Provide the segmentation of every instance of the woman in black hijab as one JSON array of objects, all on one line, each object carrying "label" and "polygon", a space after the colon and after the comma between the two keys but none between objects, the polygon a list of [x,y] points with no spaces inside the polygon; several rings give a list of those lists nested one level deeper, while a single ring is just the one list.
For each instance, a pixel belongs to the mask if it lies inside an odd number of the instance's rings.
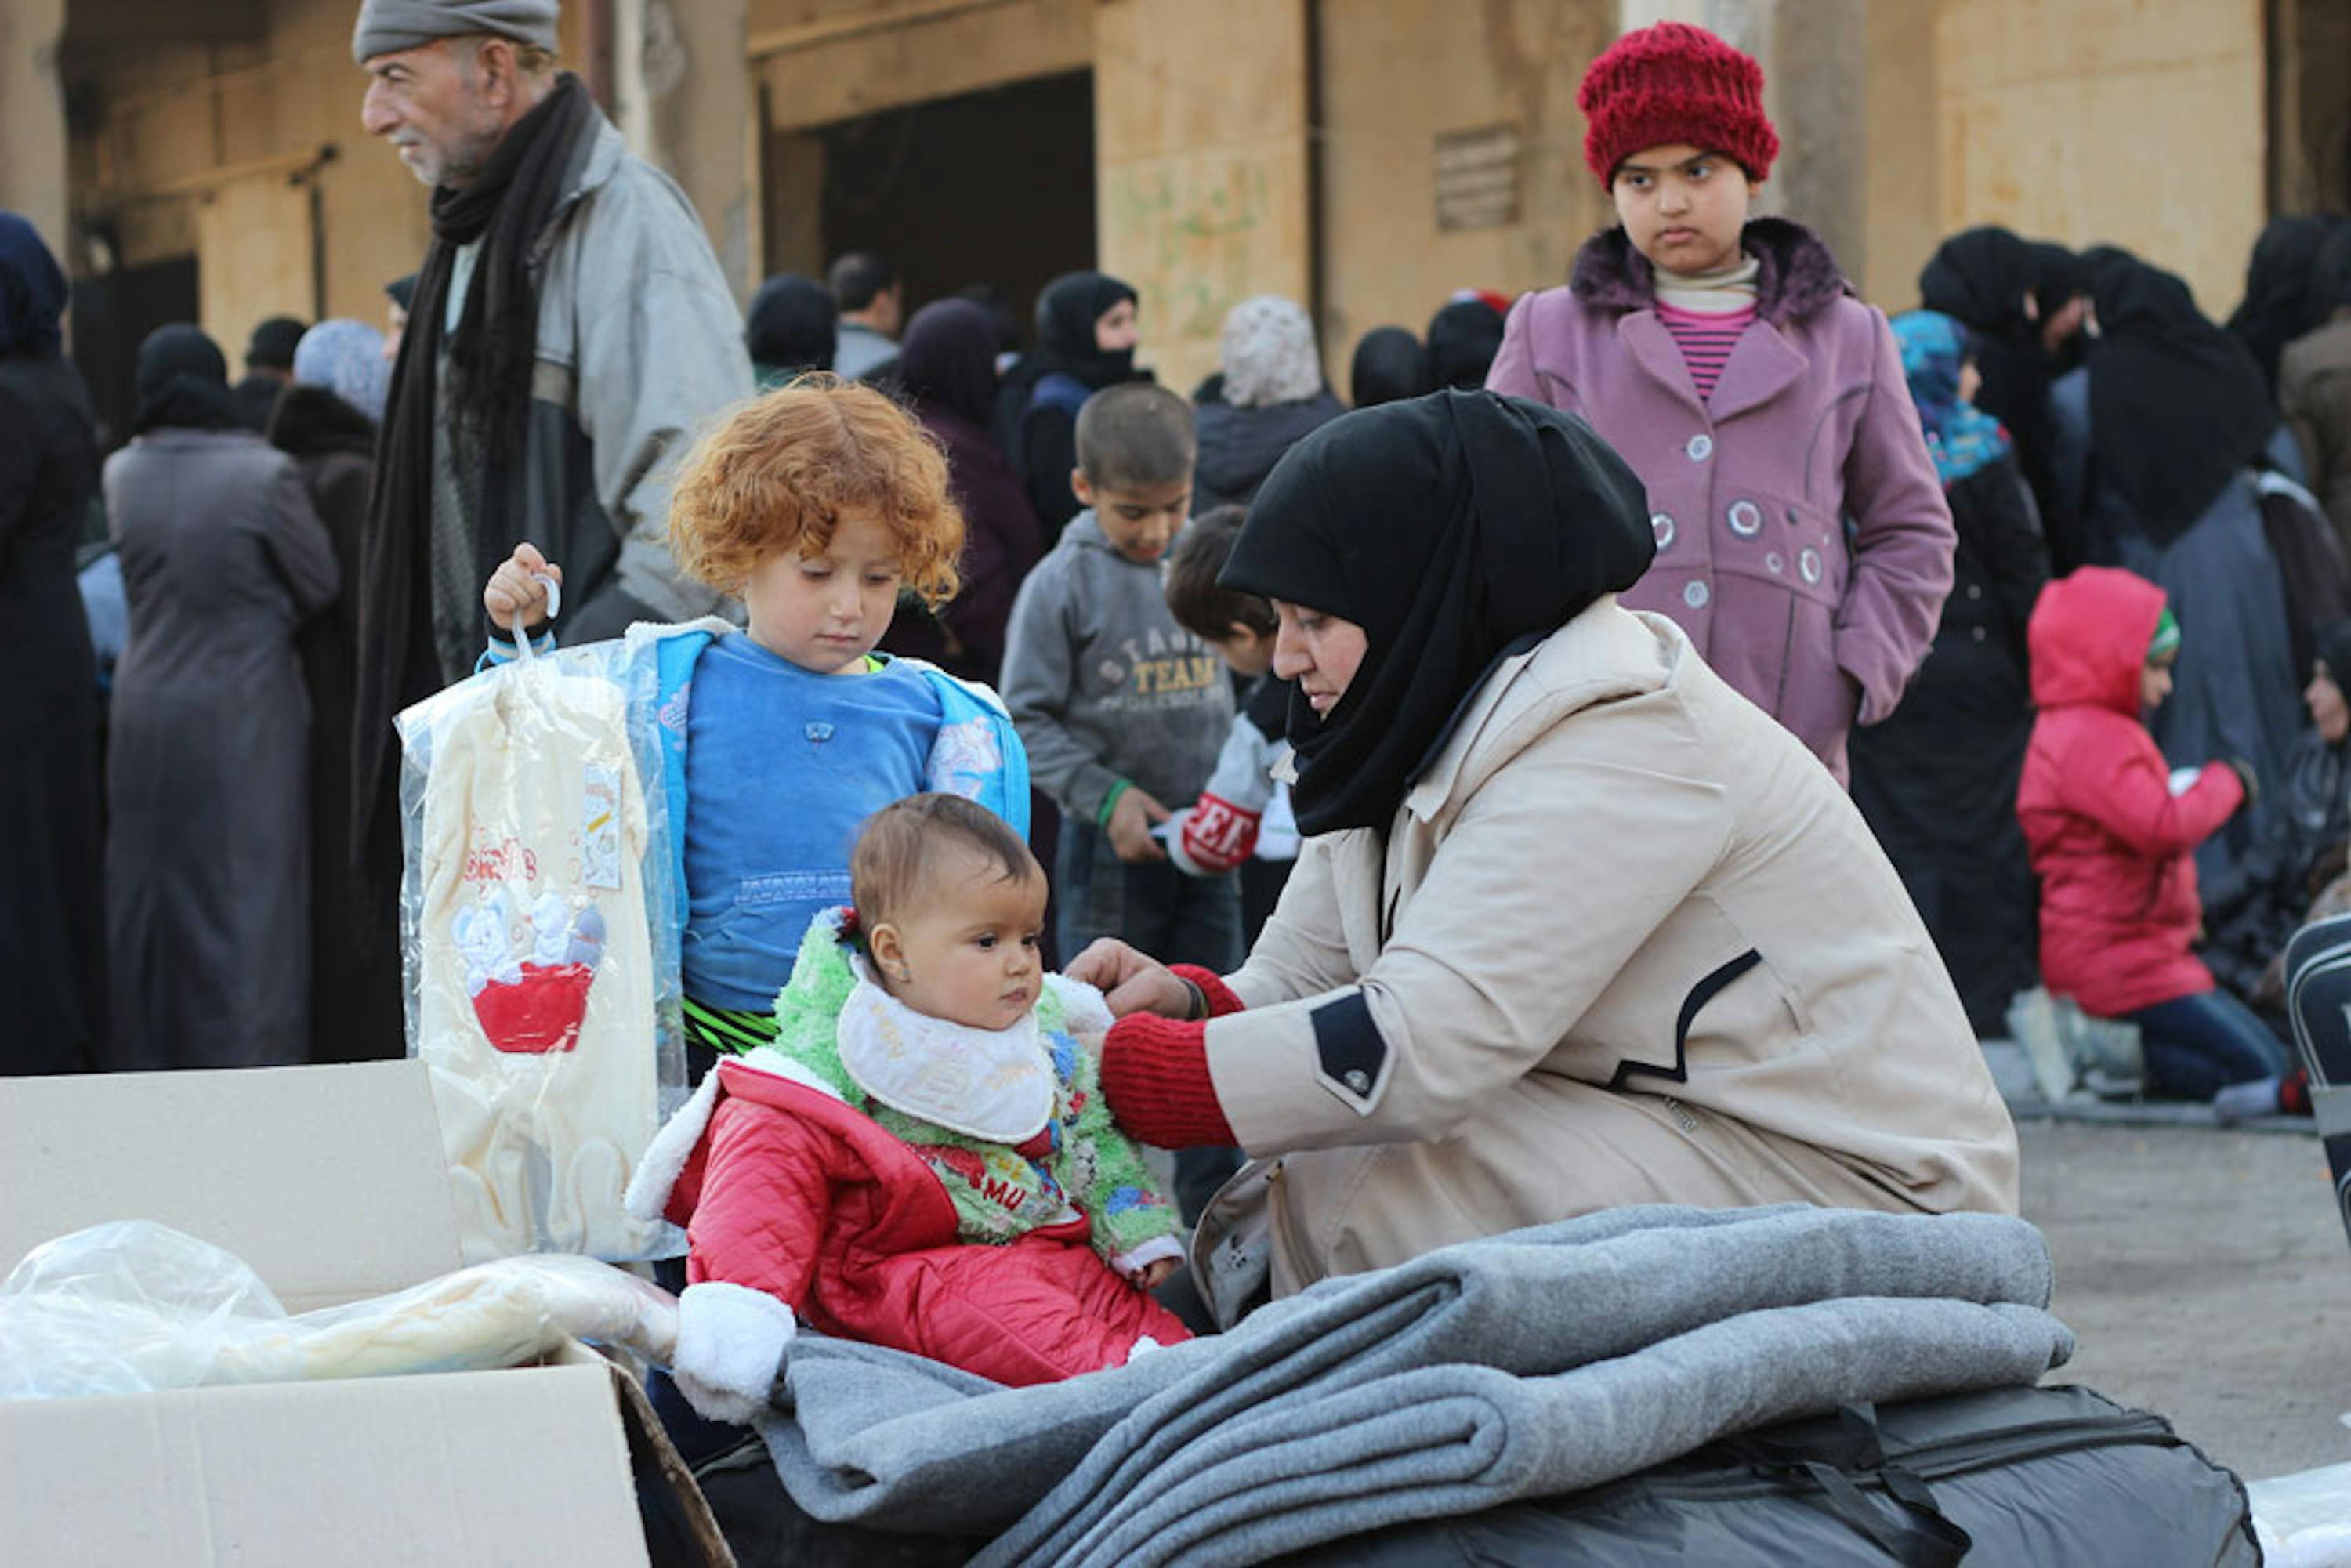
[{"label": "woman in black hijab", "polygon": [[1504,314],[1482,298],[1472,298],[1454,300],[1439,309],[1431,319],[1426,337],[1426,353],[1432,387],[1473,390],[1481,388],[1504,338]]},{"label": "woman in black hijab", "polygon": [[2266,388],[2274,395],[2281,353],[2287,343],[2318,325],[2325,315],[2314,295],[2314,280],[2319,257],[2335,228],[2346,220],[2325,214],[2298,214],[2274,218],[2263,228],[2250,255],[2243,298],[2226,327],[2243,342],[2260,368]]},{"label": "woman in black hijab", "polygon": [[193,327],[172,326],[151,334],[138,355],[136,438],[107,461],[103,483],[129,609],[129,640],[115,671],[107,768],[110,827],[105,875],[112,1001],[110,1067],[138,1069],[292,1064],[310,1058],[308,704],[295,648],[296,628],[335,599],[340,571],[294,459],[236,425],[221,350]]},{"label": "woman in black hijab", "polygon": [[196,430],[243,429],[226,378],[226,361],[214,342],[193,325],[178,324],[157,329],[142,342],[136,362],[135,383],[137,398],[133,422],[134,435],[166,427]]},{"label": "woman in black hijab", "polygon": [[[2158,743],[2176,766],[2195,766],[2213,757],[2242,758],[2265,785],[2282,779],[2302,720],[2282,574],[2265,531],[2252,466],[2292,451],[2252,354],[2235,336],[2203,317],[2182,280],[2116,248],[2089,253],[2095,327],[2084,367],[2055,382],[2050,393],[2053,473],[2067,513],[2084,519],[2090,559],[2125,567],[2161,587],[2184,634],[2172,694],[2148,723]],[[2272,829],[2278,791],[2264,787],[2252,804],[2196,852],[2205,908],[2225,907],[2237,896],[2239,862]]]},{"label": "woman in black hijab", "polygon": [[1919,286],[1923,308],[1958,319],[1969,329],[1970,352],[1981,381],[1973,403],[2006,426],[2043,521],[2055,572],[2068,572],[2086,557],[2080,519],[2066,512],[2053,473],[2053,429],[2046,403],[2055,379],[2080,361],[2090,273],[2079,256],[2054,243],[2026,240],[2003,228],[1985,225],[1947,238],[1920,274]]},{"label": "woman in black hijab", "polygon": [[1896,876],[1842,789],[1800,742],[1716,677],[1673,623],[1616,604],[1655,553],[1640,480],[1577,416],[1490,393],[1449,392],[1344,415],[1294,445],[1258,495],[1220,582],[1272,600],[1280,622],[1274,674],[1297,683],[1289,717],[1303,851],[1280,904],[1240,972],[1167,969],[1115,940],[1095,944],[1068,971],[1105,989],[1114,1015],[1100,1069],[1107,1104],[1129,1133],[1165,1147],[1235,1145],[1259,1157],[1222,1189],[1201,1219],[1195,1255],[1216,1257],[1210,1307],[1227,1322],[1247,1304],[1252,1210],[1270,1207],[1271,1289],[1284,1294],[1328,1275],[1391,1266],[1443,1245],[1634,1201],[1731,1206],[1789,1200],[1903,1211],[2014,1207],[2014,1134],[1953,988]]},{"label": "woman in black hijab", "polygon": [[993,685],[998,681],[1012,601],[1020,582],[1043,554],[1040,526],[1023,486],[988,426],[998,391],[996,324],[985,307],[964,298],[933,302],[914,314],[903,340],[896,372],[900,393],[946,454],[953,493],[965,518],[967,541],[957,568],[962,583],[955,599],[934,613],[910,614],[911,606],[903,602],[883,645],[893,652],[931,659],[964,678]]},{"label": "woman in black hijab", "polygon": [[1074,426],[1077,413],[1092,392],[1114,384],[1150,377],[1134,368],[1139,297],[1130,285],[1101,273],[1077,272],[1056,277],[1040,294],[1037,302],[1038,348],[1010,373],[1000,403],[1002,443],[1023,480],[1050,546],[1081,508],[1070,484],[1075,463]]},{"label": "woman in black hijab", "polygon": [[105,1035],[105,954],[100,876],[99,709],[93,650],[76,577],[76,552],[97,483],[94,419],[87,390],[63,350],[61,322],[68,298],[66,277],[28,220],[0,211],[0,619],[10,652],[8,677],[0,688],[0,1077],[84,1070],[96,1064]]},{"label": "woman in black hijab", "polygon": [[745,343],[761,392],[778,386],[809,371],[831,371],[837,349],[838,308],[830,291],[811,278],[789,274],[768,278],[756,293],[746,317]]},{"label": "woman in black hijab", "polygon": [[1423,395],[1434,389],[1426,350],[1414,334],[1401,326],[1383,326],[1367,332],[1356,346],[1351,365],[1350,392],[1353,405],[1360,409]]}]

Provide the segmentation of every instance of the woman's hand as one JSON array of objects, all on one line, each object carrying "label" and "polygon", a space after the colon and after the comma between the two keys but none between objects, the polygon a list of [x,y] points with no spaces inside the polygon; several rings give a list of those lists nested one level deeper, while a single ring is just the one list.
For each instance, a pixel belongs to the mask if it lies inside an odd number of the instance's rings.
[{"label": "woman's hand", "polygon": [[1146,1293],[1153,1291],[1176,1270],[1179,1261],[1175,1259],[1162,1258],[1145,1267],[1134,1281],[1136,1287]]},{"label": "woman's hand", "polygon": [[1114,1019],[1142,1010],[1181,1021],[1191,1016],[1193,1001],[1191,988],[1162,965],[1116,938],[1099,938],[1064,967],[1069,977],[1100,988]]},{"label": "woman's hand", "polygon": [[537,626],[545,619],[549,593],[545,582],[537,580],[543,575],[559,584],[563,576],[560,568],[549,561],[534,545],[523,541],[489,579],[483,592],[483,604],[493,624],[509,633]]}]

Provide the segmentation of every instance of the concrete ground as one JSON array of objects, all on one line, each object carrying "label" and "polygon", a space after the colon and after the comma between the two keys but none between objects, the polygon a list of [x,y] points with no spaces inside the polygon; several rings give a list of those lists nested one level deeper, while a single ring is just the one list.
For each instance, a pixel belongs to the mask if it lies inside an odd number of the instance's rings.
[{"label": "concrete ground", "polygon": [[2076,1358],[2048,1379],[2083,1383],[2121,1402],[2160,1412],[2210,1457],[2252,1481],[2351,1460],[2351,1248],[2333,1205],[2323,1152],[2314,1135],[2183,1126],[2135,1126],[2022,1120],[2023,1213],[2045,1232],[2056,1266],[2055,1312],[2078,1336]]}]

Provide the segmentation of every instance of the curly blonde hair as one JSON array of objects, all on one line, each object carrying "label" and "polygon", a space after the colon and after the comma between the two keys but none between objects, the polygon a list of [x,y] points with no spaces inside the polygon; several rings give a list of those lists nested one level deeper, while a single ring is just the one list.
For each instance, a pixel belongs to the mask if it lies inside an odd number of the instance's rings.
[{"label": "curly blonde hair", "polygon": [[883,523],[898,549],[897,567],[904,584],[934,608],[953,597],[960,584],[955,566],[964,540],[964,519],[949,491],[949,469],[940,446],[897,403],[871,387],[813,372],[737,406],[692,450],[678,474],[668,515],[671,549],[680,570],[722,592],[739,593],[759,562],[786,550],[804,555],[826,549],[844,513],[871,513]]}]

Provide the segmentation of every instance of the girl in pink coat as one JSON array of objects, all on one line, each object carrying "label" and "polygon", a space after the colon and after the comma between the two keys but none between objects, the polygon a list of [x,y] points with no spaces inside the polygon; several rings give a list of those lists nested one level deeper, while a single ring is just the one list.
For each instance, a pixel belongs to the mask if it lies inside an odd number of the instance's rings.
[{"label": "girl in pink coat", "polygon": [[1796,223],[1747,215],[1780,144],[1761,108],[1762,73],[1753,59],[1697,26],[1666,22],[1625,36],[1588,68],[1578,97],[1588,121],[1586,163],[1612,192],[1620,221],[1582,247],[1568,285],[1525,297],[1511,312],[1487,387],[1580,413],[1625,458],[1647,489],[1657,558],[1622,602],[1672,617],[1719,674],[1798,736],[1843,781],[1849,729],[1888,716],[1931,643],[1952,578],[1955,535],[1884,315],[1857,299],[1823,244]]}]

